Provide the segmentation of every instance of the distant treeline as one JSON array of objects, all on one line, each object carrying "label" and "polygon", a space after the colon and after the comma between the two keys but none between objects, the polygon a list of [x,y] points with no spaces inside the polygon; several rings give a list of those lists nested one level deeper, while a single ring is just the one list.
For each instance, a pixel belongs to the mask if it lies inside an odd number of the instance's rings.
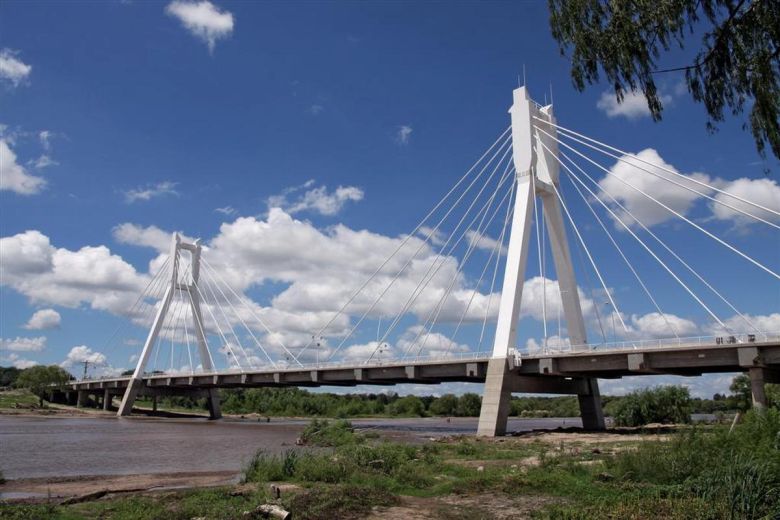
[{"label": "distant treeline", "polygon": [[[269,416],[290,416],[342,418],[376,416],[421,417],[425,416],[474,417],[479,415],[482,397],[474,393],[468,393],[458,396],[449,393],[441,396],[400,396],[396,393],[356,394],[313,393],[299,388],[222,389],[221,394],[223,412],[233,414],[257,414]],[[576,396],[547,397],[512,397],[510,415],[522,417],[579,417],[579,408]],[[729,412],[744,408],[744,399],[733,395],[728,396],[716,395],[714,399],[690,398],[691,413],[708,413]],[[161,401],[161,406],[189,408],[205,408],[205,402],[182,397],[171,397]],[[602,396],[605,414],[613,417],[627,396]]]}]

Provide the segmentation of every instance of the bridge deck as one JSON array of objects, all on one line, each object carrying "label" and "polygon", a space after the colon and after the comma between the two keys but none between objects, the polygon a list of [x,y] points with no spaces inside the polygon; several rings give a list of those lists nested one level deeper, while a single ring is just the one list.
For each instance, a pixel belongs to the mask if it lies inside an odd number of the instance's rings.
[{"label": "bridge deck", "polygon": [[[513,363],[512,373],[527,378],[552,379],[593,377],[602,378],[618,378],[631,375],[653,375],[666,374],[693,376],[705,373],[736,372],[758,367],[766,369],[772,381],[780,377],[780,338],[772,341],[723,345],[719,344],[647,348],[593,350],[525,355]],[[489,354],[470,354],[458,357],[430,359],[385,360],[370,364],[317,364],[254,370],[226,370],[208,373],[182,374],[149,374],[142,377],[145,389],[174,390],[271,386],[352,386],[364,384],[389,385],[406,383],[435,384],[446,382],[485,382]],[[130,377],[115,377],[72,382],[70,386],[74,390],[94,390],[115,389],[117,393],[127,387]]]}]

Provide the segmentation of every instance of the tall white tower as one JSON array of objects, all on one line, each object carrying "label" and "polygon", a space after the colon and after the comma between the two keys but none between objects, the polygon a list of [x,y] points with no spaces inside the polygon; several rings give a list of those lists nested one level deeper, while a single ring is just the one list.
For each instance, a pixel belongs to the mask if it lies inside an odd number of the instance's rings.
[{"label": "tall white tower", "polygon": [[[587,340],[583,317],[560,205],[555,189],[559,189],[559,167],[556,141],[544,131],[555,137],[556,131],[552,105],[542,106],[531,99],[525,86],[513,91],[513,104],[510,110],[512,129],[513,158],[516,174],[516,197],[492,357],[489,362],[477,435],[486,436],[503,435],[506,431],[513,377],[508,360],[509,349],[516,348],[517,329],[528,254],[530,233],[535,203],[541,202],[549,236],[569,338],[572,345],[585,345]],[[584,426],[589,429],[604,429],[597,379],[587,379],[587,392],[578,396]]]},{"label": "tall white tower", "polygon": [[[203,370],[207,372],[213,370],[213,364],[205,335],[200,304],[200,294],[198,287],[200,272],[200,260],[202,248],[198,239],[193,243],[183,242],[178,234],[174,233],[172,237],[170,254],[171,270],[171,277],[144,345],[136,367],[122,399],[117,415],[122,416],[130,415],[134,402],[143,385],[142,377],[149,359],[175,295],[179,291],[183,294],[187,294],[192,318],[192,329],[197,339],[199,358]],[[180,280],[179,265],[181,258],[181,251],[186,251],[190,253],[191,267],[190,283],[184,283]],[[207,395],[210,417],[214,419],[221,417],[220,405],[218,395],[215,389],[209,389]]]}]

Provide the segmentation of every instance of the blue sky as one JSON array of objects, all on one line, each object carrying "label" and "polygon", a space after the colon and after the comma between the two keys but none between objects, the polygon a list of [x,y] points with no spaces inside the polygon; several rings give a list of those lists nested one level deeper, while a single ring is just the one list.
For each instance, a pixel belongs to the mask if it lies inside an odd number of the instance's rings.
[{"label": "blue sky", "polygon": [[[677,75],[661,79],[664,121],[653,124],[640,98],[630,97],[619,107],[601,84],[579,93],[571,85],[568,62],[550,36],[545,2],[413,3],[247,2],[5,2],[0,5],[0,123],[2,127],[0,210],[3,279],[0,294],[0,364],[63,363],[75,372],[83,359],[99,361],[96,372],[129,367],[138,345],[108,345],[117,327],[128,322],[128,307],[161,263],[167,233],[176,230],[189,237],[201,237],[213,253],[214,265],[276,325],[288,344],[299,344],[355,289],[510,123],[506,111],[525,68],[526,83],[539,103],[552,97],[560,124],[714,185],[780,211],[780,187],[763,169],[777,170],[776,159],[761,160],[740,118],[726,121],[714,135],[706,132],[704,108],[690,101]],[[763,330],[780,331],[780,287],[775,279],[676,219],[665,219],[653,205],[623,192],[623,202],[652,221],[652,228]],[[606,332],[617,339],[657,336],[651,307],[568,180],[562,190],[632,334]],[[761,223],[750,223],[697,197],[687,199],[661,181],[667,203],[776,272],[780,266],[778,231]],[[712,320],[598,207],[600,213],[640,269],[660,304],[691,335],[712,334]],[[357,354],[371,350],[377,324],[374,315],[349,339]],[[596,273],[574,260],[583,294],[604,311],[605,293],[583,287],[587,278],[597,286]],[[489,254],[481,249],[456,284],[464,293],[473,286]],[[726,390],[728,378],[714,377],[682,381],[703,395]],[[527,309],[522,322],[520,346],[541,338],[541,322]],[[455,342],[455,350],[474,349],[479,320]],[[389,341],[396,350],[416,321],[409,315]],[[726,321],[736,314],[708,293],[707,302]],[[609,383],[614,392],[673,379]],[[618,173],[621,163],[587,152]],[[539,276],[532,249],[527,278]],[[335,295],[318,309],[317,291]],[[341,323],[348,330],[360,315],[358,311]],[[587,318],[592,339],[597,329],[593,314]],[[557,315],[549,316],[549,328],[557,334]],[[493,225],[487,235],[497,239],[501,227]],[[590,174],[604,180],[605,172],[589,167]],[[678,53],[667,59],[675,65],[686,56]],[[303,312],[302,324],[285,325]],[[452,334],[452,322],[437,332]]]}]

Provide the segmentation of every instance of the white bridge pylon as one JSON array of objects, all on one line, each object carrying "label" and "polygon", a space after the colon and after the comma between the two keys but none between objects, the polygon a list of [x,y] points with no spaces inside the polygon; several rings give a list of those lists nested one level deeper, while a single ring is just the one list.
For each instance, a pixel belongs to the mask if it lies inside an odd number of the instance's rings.
[{"label": "white bridge pylon", "polygon": [[[542,107],[530,98],[527,88],[523,86],[513,91],[513,104],[510,110],[513,159],[516,176],[516,196],[492,356],[488,369],[477,435],[486,436],[505,434],[511,394],[509,355],[517,343],[519,315],[530,245],[531,228],[537,203],[541,203],[558,280],[560,296],[571,345],[587,345],[586,330],[559,199],[559,160],[557,155],[556,124],[552,104]],[[586,382],[589,394],[579,396],[584,428],[602,430],[605,426],[600,401],[597,380],[591,379]]]},{"label": "white bridge pylon", "polygon": [[[173,233],[169,259],[171,276],[144,344],[136,366],[117,412],[118,417],[130,415],[135,400],[143,384],[142,377],[159,336],[172,302],[177,291],[188,296],[190,315],[192,319],[192,330],[196,340],[199,360],[203,369],[210,372],[214,369],[212,357],[209,351],[203,323],[198,286],[200,278],[202,248],[199,239],[192,243],[182,241],[178,233]],[[221,417],[221,413],[218,395],[216,389],[209,389],[207,397],[210,417],[214,419]],[[189,283],[181,276],[180,269],[181,251],[190,252],[190,278]]]}]

